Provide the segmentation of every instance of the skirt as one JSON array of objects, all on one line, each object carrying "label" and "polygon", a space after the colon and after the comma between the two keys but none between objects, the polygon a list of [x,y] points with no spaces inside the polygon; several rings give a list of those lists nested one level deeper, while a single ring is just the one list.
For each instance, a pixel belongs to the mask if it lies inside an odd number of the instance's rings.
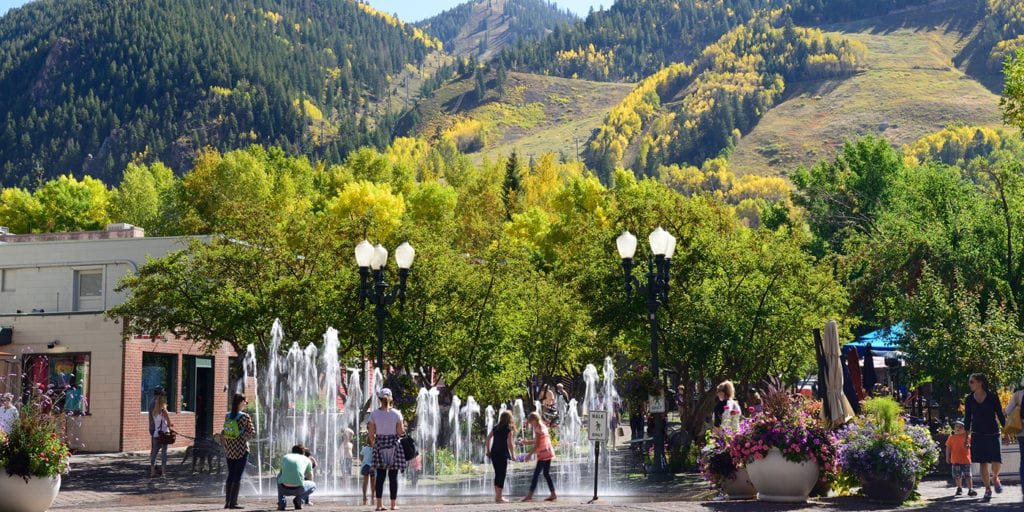
[{"label": "skirt", "polygon": [[403,450],[399,442],[399,436],[377,435],[372,452],[372,464],[374,469],[393,470],[399,470],[404,471],[406,468],[406,462]]},{"label": "skirt", "polygon": [[974,434],[972,436],[970,449],[972,462],[977,463],[1001,463],[1001,449],[1000,438],[998,434],[985,435],[983,434]]}]

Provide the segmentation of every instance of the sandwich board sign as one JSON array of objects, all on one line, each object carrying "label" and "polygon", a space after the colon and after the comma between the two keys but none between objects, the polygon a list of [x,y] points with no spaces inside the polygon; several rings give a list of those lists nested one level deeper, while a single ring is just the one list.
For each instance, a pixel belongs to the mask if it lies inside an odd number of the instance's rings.
[{"label": "sandwich board sign", "polygon": [[588,429],[588,439],[592,441],[607,441],[609,438],[607,415],[607,411],[592,411],[589,412]]},{"label": "sandwich board sign", "polygon": [[665,398],[664,394],[660,394],[656,395],[649,395],[649,409],[651,413],[666,413],[666,407]]}]

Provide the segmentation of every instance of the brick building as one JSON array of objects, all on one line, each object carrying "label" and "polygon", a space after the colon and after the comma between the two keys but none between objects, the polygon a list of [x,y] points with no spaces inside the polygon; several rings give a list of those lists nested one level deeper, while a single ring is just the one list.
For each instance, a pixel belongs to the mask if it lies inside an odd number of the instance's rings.
[{"label": "brick building", "polygon": [[37,390],[51,389],[66,412],[68,436],[73,448],[90,452],[111,452],[149,449],[148,412],[154,389],[161,387],[167,391],[171,420],[180,435],[176,446],[185,447],[192,442],[187,438],[219,431],[228,403],[229,365],[236,354],[228,345],[209,355],[197,344],[170,334],[153,338],[127,335],[122,320],[107,317],[105,311],[126,298],[116,287],[121,278],[144,263],[147,257],[158,257],[186,247],[189,239],[169,237],[146,238],[140,228],[116,223],[103,231],[36,235],[13,235],[0,228],[0,352],[11,355],[2,356],[0,390],[26,397]]}]

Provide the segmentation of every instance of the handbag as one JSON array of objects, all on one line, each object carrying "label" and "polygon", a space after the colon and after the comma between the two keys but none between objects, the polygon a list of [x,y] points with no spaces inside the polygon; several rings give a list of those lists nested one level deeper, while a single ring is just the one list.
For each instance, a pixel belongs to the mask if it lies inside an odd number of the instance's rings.
[{"label": "handbag", "polygon": [[1006,424],[1003,429],[1003,434],[1008,437],[1013,437],[1018,435],[1024,428],[1024,424],[1022,424],[1022,419],[1021,410],[1024,405],[1020,402],[1024,401],[1024,391],[1018,391],[1014,396],[1014,400],[1015,406],[1009,417]]},{"label": "handbag", "polygon": [[415,442],[413,438],[409,436],[405,436],[400,439],[401,450],[403,450],[403,454],[406,461],[412,461],[419,453]]},{"label": "handbag", "polygon": [[173,445],[176,441],[176,432],[172,431],[167,432],[159,432],[157,439],[158,443],[162,445]]}]

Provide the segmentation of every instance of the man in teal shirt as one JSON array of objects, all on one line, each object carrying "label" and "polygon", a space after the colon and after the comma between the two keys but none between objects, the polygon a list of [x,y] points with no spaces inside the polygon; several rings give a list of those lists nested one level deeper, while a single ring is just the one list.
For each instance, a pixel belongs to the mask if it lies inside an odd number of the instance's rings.
[{"label": "man in teal shirt", "polygon": [[285,511],[286,496],[294,497],[293,502],[296,510],[302,510],[302,501],[316,490],[315,484],[312,480],[313,476],[313,462],[304,455],[305,447],[301,444],[297,444],[292,448],[291,453],[284,456],[281,462],[281,468],[278,478],[278,511]]}]

